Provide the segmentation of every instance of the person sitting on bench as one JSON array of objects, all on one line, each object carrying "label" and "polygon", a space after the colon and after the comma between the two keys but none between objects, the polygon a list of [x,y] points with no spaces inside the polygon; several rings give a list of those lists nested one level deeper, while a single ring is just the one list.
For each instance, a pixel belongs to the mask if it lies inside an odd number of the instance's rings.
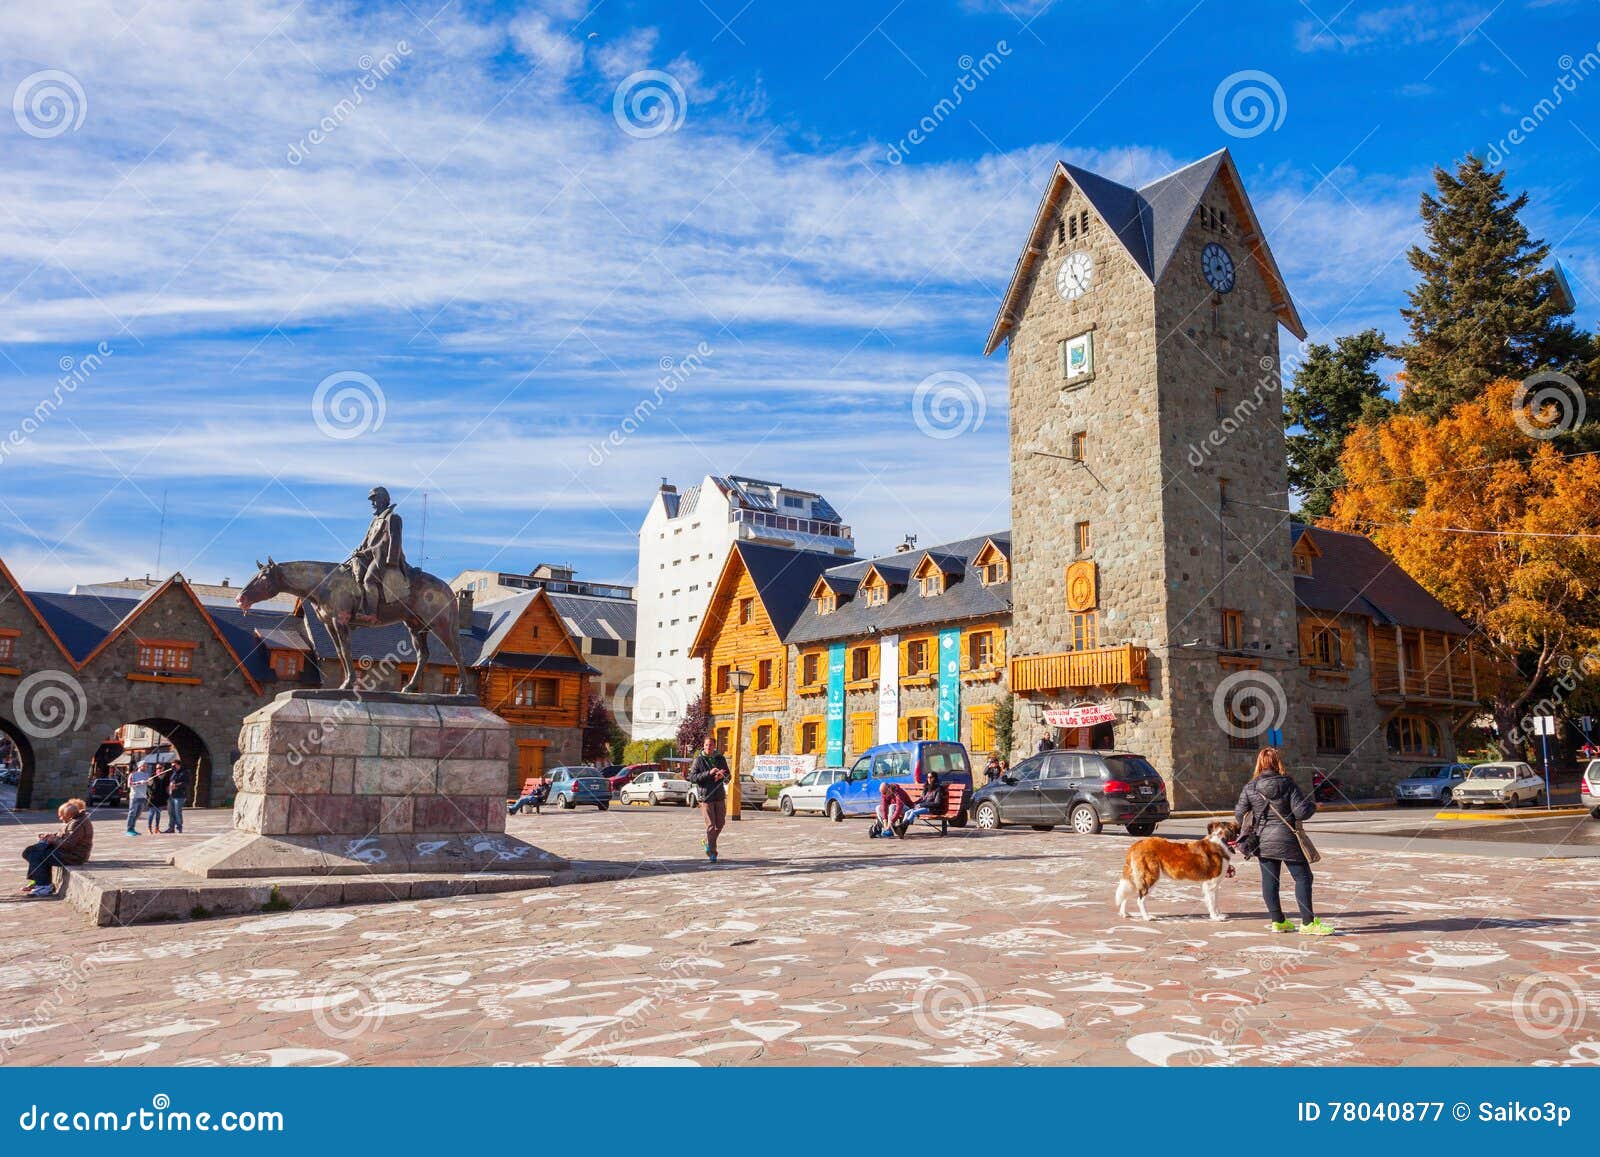
[{"label": "person sitting on bench", "polygon": [[549,783],[541,781],[529,792],[508,805],[508,815],[517,815],[524,806],[532,806],[536,814],[541,814],[540,809],[547,798],[549,791]]},{"label": "person sitting on bench", "polygon": [[938,773],[929,771],[921,795],[912,807],[903,814],[898,832],[902,839],[906,831],[917,819],[928,817],[942,817],[947,809],[948,801],[947,789],[940,781]]},{"label": "person sitting on bench", "polygon": [[93,846],[93,826],[88,816],[87,804],[82,799],[71,799],[60,805],[57,814],[64,826],[59,832],[42,834],[39,840],[22,851],[28,867],[28,881],[22,889],[24,895],[46,897],[53,894],[53,870],[56,865],[80,865],[88,862]]},{"label": "person sitting on bench", "polygon": [[875,812],[877,822],[870,833],[872,836],[894,837],[906,811],[911,805],[910,796],[897,784],[886,781],[880,785],[880,802]]}]

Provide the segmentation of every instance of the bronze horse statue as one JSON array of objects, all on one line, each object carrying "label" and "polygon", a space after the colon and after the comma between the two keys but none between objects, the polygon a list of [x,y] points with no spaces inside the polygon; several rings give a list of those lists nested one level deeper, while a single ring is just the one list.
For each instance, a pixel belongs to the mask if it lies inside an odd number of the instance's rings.
[{"label": "bronze horse statue", "polygon": [[[350,630],[364,597],[359,582],[347,564],[317,561],[275,562],[269,557],[265,563],[258,562],[258,572],[241,590],[236,601],[242,611],[279,594],[293,594],[311,609],[331,637],[345,674],[339,689],[355,689],[357,666],[351,652]],[[402,691],[419,692],[429,653],[429,631],[444,641],[456,665],[462,689],[467,684],[457,636],[456,596],[444,580],[415,568],[406,567],[404,589],[386,587],[371,626],[403,622],[411,633],[416,669]]]}]

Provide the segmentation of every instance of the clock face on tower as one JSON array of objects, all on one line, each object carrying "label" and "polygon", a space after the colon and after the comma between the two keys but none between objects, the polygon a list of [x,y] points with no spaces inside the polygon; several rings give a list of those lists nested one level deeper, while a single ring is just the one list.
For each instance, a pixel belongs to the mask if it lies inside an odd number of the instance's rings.
[{"label": "clock face on tower", "polygon": [[1217,293],[1229,293],[1235,284],[1235,268],[1233,260],[1227,250],[1220,244],[1214,242],[1206,244],[1201,255],[1201,268],[1206,281]]},{"label": "clock face on tower", "polygon": [[1063,300],[1070,302],[1080,297],[1090,289],[1093,278],[1093,259],[1086,250],[1075,250],[1062,261],[1056,279],[1056,287]]}]

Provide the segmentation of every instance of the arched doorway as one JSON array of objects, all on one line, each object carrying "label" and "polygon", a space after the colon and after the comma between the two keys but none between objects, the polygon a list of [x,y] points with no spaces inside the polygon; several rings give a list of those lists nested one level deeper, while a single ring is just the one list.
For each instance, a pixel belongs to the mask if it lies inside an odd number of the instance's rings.
[{"label": "arched doorway", "polygon": [[33,750],[28,735],[7,719],[0,718],[0,731],[15,750],[20,762],[21,772],[15,795],[15,809],[20,810],[30,806],[33,787],[35,760]]},{"label": "arched doorway", "polygon": [[[124,730],[131,726],[154,733],[158,745],[167,747],[175,753],[189,771],[192,783],[191,806],[209,807],[213,794],[212,782],[214,762],[209,748],[204,740],[195,730],[179,721],[160,717],[147,717],[125,721],[120,727]],[[142,737],[139,746],[130,750],[147,750],[146,742],[149,737]]]}]

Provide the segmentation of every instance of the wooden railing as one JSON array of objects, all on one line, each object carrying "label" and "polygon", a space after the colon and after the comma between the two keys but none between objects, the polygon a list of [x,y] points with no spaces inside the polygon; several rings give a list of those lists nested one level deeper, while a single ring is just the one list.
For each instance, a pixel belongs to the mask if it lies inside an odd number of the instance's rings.
[{"label": "wooden railing", "polygon": [[1372,662],[1372,683],[1374,692],[1380,699],[1463,704],[1476,702],[1492,685],[1496,667],[1462,636],[1405,628],[1373,625],[1369,634]]},{"label": "wooden railing", "polygon": [[1118,646],[1034,656],[1012,657],[1009,667],[1010,691],[1017,692],[1101,688],[1114,688],[1125,684],[1148,690],[1148,648],[1129,644]]}]

